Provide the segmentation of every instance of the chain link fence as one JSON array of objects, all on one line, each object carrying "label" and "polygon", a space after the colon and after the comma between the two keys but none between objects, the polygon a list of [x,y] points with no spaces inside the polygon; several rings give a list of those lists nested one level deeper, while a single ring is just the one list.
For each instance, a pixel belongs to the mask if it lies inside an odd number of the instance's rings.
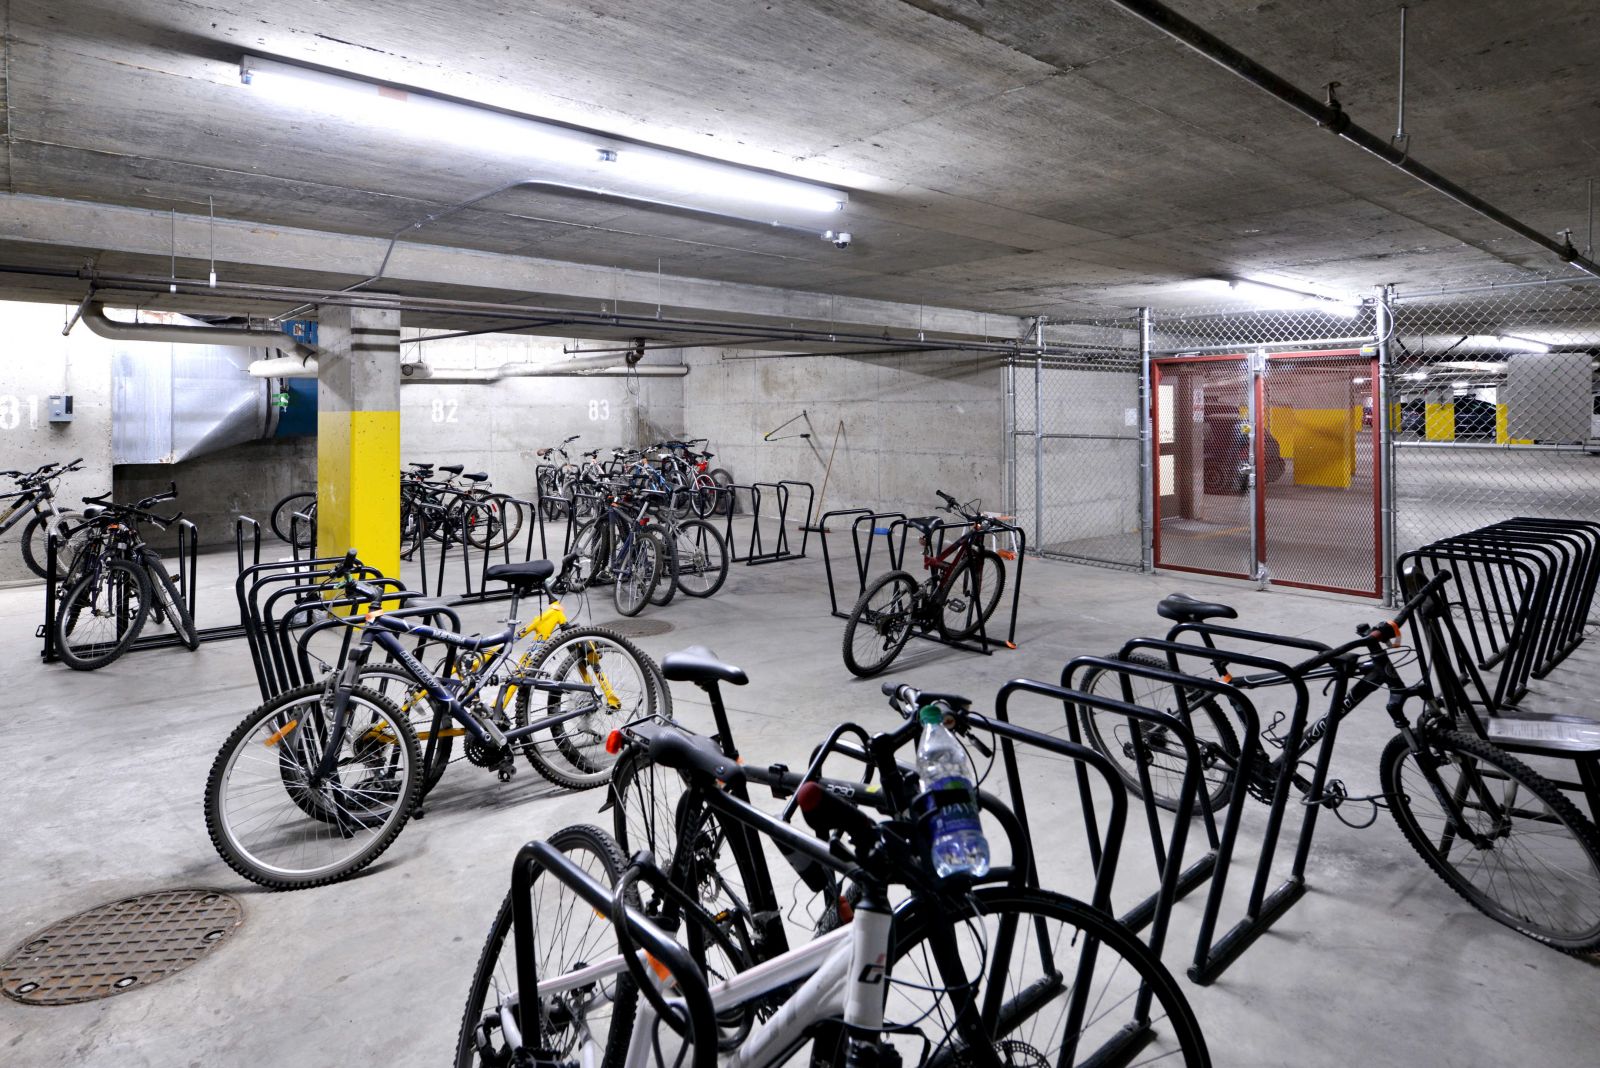
[{"label": "chain link fence", "polygon": [[1591,519],[1600,517],[1600,446],[1595,434],[1595,360],[1600,351],[1600,284],[1548,284],[1448,292],[1395,293],[1390,303],[1395,321],[1389,344],[1389,419],[1394,443],[1390,463],[1396,553],[1514,516]]},{"label": "chain link fence", "polygon": [[1049,344],[1074,350],[1072,355],[1013,361],[1007,370],[1008,408],[1011,416],[1009,489],[1012,511],[1029,534],[1030,544],[1045,556],[1113,567],[1138,568],[1143,565],[1141,367],[1137,317],[1088,322],[1052,322],[1046,327]]}]

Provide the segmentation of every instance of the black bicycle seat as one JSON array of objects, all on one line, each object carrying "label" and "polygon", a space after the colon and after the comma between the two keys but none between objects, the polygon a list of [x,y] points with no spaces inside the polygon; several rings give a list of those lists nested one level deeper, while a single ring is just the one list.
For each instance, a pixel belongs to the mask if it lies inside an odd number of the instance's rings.
[{"label": "black bicycle seat", "polygon": [[421,470],[428,471],[433,470],[433,464],[422,462],[409,462],[407,466]]},{"label": "black bicycle seat", "polygon": [[439,470],[455,475],[460,475],[464,469],[464,465],[460,464],[452,465],[440,465]]},{"label": "black bicycle seat", "polygon": [[475,483],[479,483],[489,480],[489,475],[485,472],[478,472],[476,473],[468,473],[461,476]]},{"label": "black bicycle seat", "polygon": [[718,660],[715,654],[704,646],[694,646],[666,655],[661,662],[662,674],[670,681],[685,681],[703,685],[713,682],[726,682],[740,686],[748,684],[748,676],[743,669]]},{"label": "black bicycle seat", "polygon": [[712,739],[660,723],[642,722],[628,728],[630,735],[645,743],[652,763],[673,769],[698,771],[729,784],[744,780],[744,770],[719,749]]},{"label": "black bicycle seat", "polygon": [[484,573],[484,577],[489,580],[504,581],[517,588],[526,588],[538,585],[551,577],[556,572],[555,564],[547,559],[533,561],[496,564],[488,567]]},{"label": "black bicycle seat", "polygon": [[906,524],[915,528],[925,536],[931,536],[942,524],[942,519],[937,516],[925,516],[921,517],[912,517],[905,520]]},{"label": "black bicycle seat", "polygon": [[1219,603],[1201,601],[1180,592],[1168,596],[1158,603],[1156,610],[1160,616],[1181,623],[1201,622],[1210,618],[1237,619],[1237,611],[1230,606]]}]

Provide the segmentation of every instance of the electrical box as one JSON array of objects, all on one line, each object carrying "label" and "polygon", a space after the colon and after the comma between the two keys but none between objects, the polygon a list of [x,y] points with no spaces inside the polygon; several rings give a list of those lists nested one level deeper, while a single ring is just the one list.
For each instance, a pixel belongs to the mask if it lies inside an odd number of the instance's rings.
[{"label": "electrical box", "polygon": [[52,423],[72,422],[73,418],[73,395],[50,395],[48,421]]}]

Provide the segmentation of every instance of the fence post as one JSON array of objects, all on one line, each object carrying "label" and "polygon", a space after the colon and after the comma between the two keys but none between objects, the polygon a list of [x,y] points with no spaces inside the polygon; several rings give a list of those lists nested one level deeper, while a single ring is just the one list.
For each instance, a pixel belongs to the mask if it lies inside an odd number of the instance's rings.
[{"label": "fence post", "polygon": [[1395,322],[1392,311],[1393,285],[1380,287],[1375,310],[1375,332],[1377,337],[1378,383],[1374,429],[1376,446],[1380,452],[1380,546],[1381,588],[1384,606],[1392,606],[1395,602],[1394,573],[1395,545],[1394,482],[1395,468],[1390,406],[1391,386],[1391,366],[1389,340]]},{"label": "fence post", "polygon": [[1150,358],[1152,325],[1150,307],[1143,307],[1139,310],[1140,400],[1139,430],[1140,440],[1140,498],[1141,570],[1147,574],[1153,571],[1154,501],[1152,404],[1150,370]]},{"label": "fence post", "polygon": [[1042,377],[1044,354],[1044,325],[1047,319],[1041,315],[1036,321],[1036,342],[1034,386],[1035,390],[1034,411],[1034,473],[1035,477],[1034,498],[1035,509],[1034,522],[1039,551],[1043,550],[1046,543],[1044,532],[1043,410]]}]

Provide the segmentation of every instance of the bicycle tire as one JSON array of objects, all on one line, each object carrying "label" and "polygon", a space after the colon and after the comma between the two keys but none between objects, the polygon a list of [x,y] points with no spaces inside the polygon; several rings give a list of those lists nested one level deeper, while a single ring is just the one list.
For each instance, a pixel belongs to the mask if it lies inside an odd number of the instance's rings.
[{"label": "bicycle tire", "polygon": [[59,537],[58,545],[64,547],[70,532],[70,521],[78,514],[75,510],[63,509],[54,514],[48,513],[35,514],[24,528],[21,538],[21,550],[24,562],[31,572],[41,578],[47,577],[48,552],[47,547],[47,536],[53,528]]},{"label": "bicycle tire", "polygon": [[[603,627],[578,627],[558,632],[536,654],[526,672],[561,681],[592,681],[602,687],[603,710],[598,705],[584,715],[552,726],[545,738],[515,743],[538,773],[563,789],[581,791],[609,784],[616,761],[604,749],[611,730],[643,717],[670,719],[670,711],[659,706],[651,658],[621,634]],[[513,724],[520,729],[536,722],[532,695],[538,692],[543,700],[537,711],[541,718],[589,708],[593,698],[581,693],[545,693],[528,686],[518,686]],[[620,669],[623,662],[632,665],[626,674]]]},{"label": "bicycle tire", "polygon": [[[500,1033],[498,1009],[516,986],[513,899],[508,891],[501,904],[478,959],[459,1030],[454,1062],[455,1068],[512,1064],[510,1051],[496,1045],[495,1036]],[[562,963],[541,958],[536,971],[541,977],[561,974],[577,964],[595,962],[616,953],[614,936],[609,936],[610,920],[589,907],[557,880],[542,878],[542,869],[535,869],[530,892],[535,895],[532,913],[539,922],[560,925],[561,935],[535,944],[559,952]],[[593,1006],[608,1005],[611,1011],[603,1017],[583,1011],[582,1028],[546,1028],[552,1056],[564,1062],[620,1064],[628,1046],[637,1004],[637,988],[625,970],[616,974],[609,992],[602,985],[589,995]],[[588,824],[561,828],[546,841],[565,854],[590,853],[593,863],[577,862],[606,885],[615,887],[627,865],[625,856],[605,832]],[[593,1033],[602,1019],[606,1031],[603,1054],[599,1059],[577,1057],[578,1031]],[[541,1011],[547,1021],[572,1019],[572,1007],[582,1004],[569,996]],[[626,896],[631,906],[640,907],[638,888],[632,886]],[[552,887],[556,897],[545,901],[543,887]],[[563,897],[571,900],[570,906],[561,905]],[[496,1012],[487,1008],[491,996]]]},{"label": "bicycle tire", "polygon": [[642,748],[631,748],[617,761],[609,787],[614,837],[625,854],[631,856],[641,850],[649,850],[655,856],[657,867],[669,871],[677,839],[676,802],[683,792],[683,781],[681,775],[652,761]]},{"label": "bicycle tire", "polygon": [[640,531],[625,546],[614,560],[615,581],[613,585],[613,603],[619,614],[625,617],[637,616],[649,602],[661,577],[664,548],[646,532]]},{"label": "bicycle tire", "polygon": [[[1427,731],[1415,735],[1433,763],[1458,769],[1458,780],[1439,783],[1457,804],[1467,804],[1469,815],[1480,811],[1493,821],[1491,849],[1478,848],[1455,834],[1452,821],[1403,735],[1391,739],[1380,759],[1380,781],[1392,815],[1404,836],[1433,871],[1460,896],[1490,918],[1537,941],[1572,954],[1600,950],[1600,834],[1555,785],[1510,754],[1471,734]],[[1439,811],[1425,814],[1427,822],[1442,827],[1443,838],[1437,842],[1420,817],[1423,805]],[[1544,807],[1530,812],[1521,808],[1515,794],[1524,791]],[[1512,807],[1497,815],[1492,810],[1507,798],[1501,782],[1514,785]],[[1528,915],[1548,899],[1557,915]],[[1530,829],[1530,825],[1559,826],[1562,831]],[[1520,845],[1511,844],[1519,828],[1525,833]],[[1517,870],[1530,872],[1519,884]]]},{"label": "bicycle tire", "polygon": [[[998,606],[1006,584],[1006,572],[1003,560],[993,551],[985,548],[969,553],[948,576],[940,591],[939,627],[945,639],[953,641],[970,639],[986,626]],[[991,575],[993,579],[992,587],[985,585]]]},{"label": "bicycle tire", "polygon": [[[1229,717],[1210,695],[1195,694],[1187,700],[1197,744],[1201,746],[1204,764],[1202,788],[1214,811],[1228,804],[1240,758],[1240,745]],[[1145,796],[1128,718],[1083,706],[1078,710],[1087,743],[1112,761],[1131,796],[1139,800]],[[1138,730],[1145,744],[1154,803],[1166,810],[1176,810],[1186,756],[1164,728],[1139,721]],[[1178,702],[1169,684],[1129,675],[1133,704],[1178,714]],[[1081,676],[1076,688],[1083,692],[1120,701],[1125,700],[1118,673],[1094,667]],[[1151,655],[1135,653],[1126,658],[1128,663],[1167,671],[1168,663]]]},{"label": "bicycle tire", "polygon": [[664,607],[671,602],[679,589],[677,576],[679,565],[675,539],[669,537],[662,528],[652,527],[644,532],[644,536],[650,537],[656,544],[660,567],[655,587],[649,598],[649,603],[656,606]]},{"label": "bicycle tire", "polygon": [[[913,626],[914,599],[917,588],[916,578],[904,571],[893,571],[881,577],[864,590],[847,618],[842,645],[844,664],[853,675],[865,678],[878,674],[888,667],[907,643]],[[859,631],[863,641],[855,642]]]},{"label": "bicycle tire", "polygon": [[[234,871],[249,880],[272,889],[305,889],[349,878],[372,863],[393,843],[409,818],[421,788],[417,742],[406,717],[387,699],[358,685],[350,693],[351,715],[344,740],[351,754],[339,764],[343,770],[360,765],[371,774],[350,788],[340,786],[342,800],[331,805],[306,789],[303,772],[321,753],[302,744],[326,727],[312,719],[309,731],[300,729],[309,713],[320,712],[326,686],[320,681],[296,688],[260,705],[237,725],[219,750],[208,775],[203,802],[207,832],[219,855]],[[254,847],[243,843],[224,789],[243,756],[261,745],[277,749],[278,757],[261,777],[266,781],[245,787],[247,796],[281,787],[293,808],[306,817],[309,826],[298,832],[276,820],[269,827],[282,849],[297,856],[331,825],[342,840],[356,837],[352,828],[373,831],[363,842],[323,864],[296,868],[270,864],[256,854],[273,842]],[[285,754],[299,750],[288,771],[284,770]],[[264,742],[254,740],[254,734],[268,727]],[[290,714],[298,705],[306,711]],[[279,748],[288,740],[292,749]],[[386,723],[393,736],[379,726]]]},{"label": "bicycle tire", "polygon": [[143,553],[144,564],[149,578],[155,604],[160,606],[180,641],[190,651],[196,650],[201,643],[186,601],[178,587],[165,568],[163,559],[153,550],[146,549]]},{"label": "bicycle tire", "polygon": [[709,470],[708,474],[718,487],[715,506],[713,510],[715,515],[724,516],[732,514],[736,509],[735,493],[731,488],[733,484],[733,479],[730,472],[721,468]]},{"label": "bicycle tire", "polygon": [[279,500],[273,507],[269,522],[270,529],[283,542],[292,542],[292,515],[296,512],[306,512],[306,503],[314,504],[318,495],[313,491],[302,491],[287,495]]},{"label": "bicycle tire", "polygon": [[[145,570],[128,559],[112,558],[77,579],[58,604],[53,626],[56,656],[74,670],[96,670],[117,660],[139,635],[149,614],[151,593]],[[72,635],[84,636],[84,612],[92,619],[123,618],[123,627],[112,642],[88,640],[74,647]],[[136,605],[130,611],[126,606],[126,597],[131,586]]]},{"label": "bicycle tire", "polygon": [[[432,730],[438,705],[409,672],[393,664],[376,664],[362,667],[358,673],[358,684],[370,689],[391,701],[408,719],[418,740],[419,752],[425,752],[426,733]],[[454,734],[444,733],[436,741],[433,767],[425,770],[421,795],[426,796],[442,778],[453,751]],[[444,731],[461,731],[452,718],[446,715]]]},{"label": "bicycle tire", "polygon": [[719,591],[726,581],[730,567],[726,541],[713,525],[703,520],[689,520],[679,525],[674,535],[674,547],[677,565],[674,577],[677,586],[686,596],[701,598],[710,597]]},{"label": "bicycle tire", "polygon": [[580,523],[572,537],[568,553],[573,559],[563,570],[559,578],[565,589],[572,592],[578,592],[597,582],[599,576],[605,573],[609,556],[609,524],[604,516],[597,516]]},{"label": "bicycle tire", "polygon": [[[963,1005],[983,1005],[997,976],[981,974],[976,982],[960,983],[930,960],[941,947],[934,939],[951,938],[962,963],[1020,965],[1022,978],[1004,975],[989,1034],[979,1039],[997,1046],[1000,1064],[1045,1065],[1127,1064],[1137,1050],[1140,1063],[1174,1063],[1190,1068],[1209,1068],[1210,1058],[1199,1023],[1173,976],[1139,939],[1115,919],[1080,901],[1045,890],[983,885],[975,889],[952,914],[951,902],[918,897],[896,915],[887,993],[886,1028],[907,1022],[915,1014],[945,1025],[944,1036],[928,1036],[934,1044],[923,1063],[970,1064],[971,1037],[954,1036],[950,1028]],[[1065,1042],[1043,1042],[1032,1025],[1063,1027],[1076,997],[1083,1015],[1070,1054]],[[978,921],[991,932],[966,952],[961,943]],[[1037,940],[1039,964],[1035,965],[1026,941]],[[923,978],[906,981],[906,972],[921,965]],[[937,1010],[947,998],[950,1008],[932,1012],[923,1008],[931,998]],[[1044,933],[1049,923],[1062,926],[1054,937]],[[1121,1049],[1122,1057],[1106,1055],[1111,1048]],[[1070,954],[1078,967],[1064,962]],[[1139,992],[1148,991],[1148,1005]]]}]

